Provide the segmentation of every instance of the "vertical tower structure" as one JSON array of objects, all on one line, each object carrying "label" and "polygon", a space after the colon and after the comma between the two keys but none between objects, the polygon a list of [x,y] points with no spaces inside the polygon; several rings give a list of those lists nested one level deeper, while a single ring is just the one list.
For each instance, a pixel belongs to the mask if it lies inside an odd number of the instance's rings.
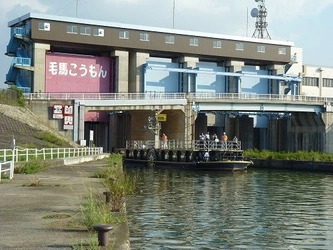
[{"label": "vertical tower structure", "polygon": [[256,18],[255,26],[255,30],[252,36],[253,38],[270,39],[271,39],[270,35],[267,29],[268,24],[266,20],[267,14],[267,10],[265,6],[265,0],[256,0],[254,1],[258,3],[258,8],[253,8],[251,11],[251,16],[255,18]]}]

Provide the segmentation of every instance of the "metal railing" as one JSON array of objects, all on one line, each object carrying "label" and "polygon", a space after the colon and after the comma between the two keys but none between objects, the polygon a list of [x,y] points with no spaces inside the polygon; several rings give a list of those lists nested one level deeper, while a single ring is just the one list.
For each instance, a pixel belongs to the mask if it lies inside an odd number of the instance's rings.
[{"label": "metal railing", "polygon": [[35,159],[49,160],[58,159],[62,159],[66,158],[75,157],[103,154],[103,147],[92,147],[94,148],[86,147],[81,148],[45,148],[39,149],[33,148],[35,149],[27,148],[23,149],[15,148],[14,150],[10,149],[0,149],[0,162],[15,161],[13,162],[27,161]]},{"label": "metal railing", "polygon": [[86,100],[137,100],[166,99],[186,99],[186,93],[170,93],[158,92],[136,93],[42,93],[38,92],[34,93],[25,94],[25,98],[31,100],[71,100],[75,99]]},{"label": "metal railing", "polygon": [[0,162],[0,181],[1,183],[2,173],[7,172],[9,172],[9,179],[12,179],[14,175],[14,162],[12,161],[8,161],[4,162]]},{"label": "metal railing", "polygon": [[185,93],[171,93],[157,92],[135,93],[43,93],[37,92],[39,93],[31,93],[25,94],[25,98],[31,100],[71,100],[75,99],[86,100],[145,100],[182,99],[186,99],[190,101],[201,101],[208,100],[206,101],[219,100],[258,100],[263,101],[294,102],[301,102],[318,103],[323,104],[333,102],[333,98],[312,96],[296,95],[270,94],[241,93],[213,93],[209,92]]},{"label": "metal railing", "polygon": [[31,66],[31,58],[19,57],[15,57],[13,60],[13,64],[15,65],[24,66]]},{"label": "metal railing", "polygon": [[166,142],[160,141],[156,141],[148,140],[144,141],[136,140],[126,141],[126,149],[131,150],[145,150],[149,149],[154,148],[173,150],[184,150],[207,151],[224,151],[241,150],[241,141],[225,141],[227,142],[219,141],[217,142],[213,140],[196,140],[188,141],[170,140]]}]

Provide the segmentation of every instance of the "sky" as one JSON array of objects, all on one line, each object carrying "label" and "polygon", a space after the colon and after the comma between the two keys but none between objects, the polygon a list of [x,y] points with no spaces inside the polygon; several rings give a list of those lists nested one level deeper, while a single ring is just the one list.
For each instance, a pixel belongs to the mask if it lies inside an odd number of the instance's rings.
[{"label": "sky", "polygon": [[[20,16],[30,12],[105,21],[138,25],[204,32],[247,37],[252,37],[255,30],[255,18],[251,17],[251,9],[258,7],[258,0],[157,0],[34,0],[13,0],[7,1],[1,0],[0,5],[1,12],[0,19],[0,31],[2,35],[0,41],[0,60],[2,67],[0,67],[0,88],[6,88],[5,78],[13,58],[5,56],[6,47],[10,39],[10,30],[8,26],[8,22]],[[289,41],[294,42],[295,46],[303,49],[303,64],[333,67],[333,0],[263,0],[267,10],[267,30],[272,40]]]}]

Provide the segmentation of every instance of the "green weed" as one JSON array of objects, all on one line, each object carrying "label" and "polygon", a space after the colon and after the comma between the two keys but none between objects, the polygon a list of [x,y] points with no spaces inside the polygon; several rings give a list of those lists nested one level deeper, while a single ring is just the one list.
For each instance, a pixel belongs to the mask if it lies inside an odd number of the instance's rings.
[{"label": "green weed", "polygon": [[45,161],[40,159],[33,159],[24,163],[20,166],[14,168],[14,172],[17,174],[33,174],[41,172],[45,170],[49,167],[50,164],[49,161]]}]

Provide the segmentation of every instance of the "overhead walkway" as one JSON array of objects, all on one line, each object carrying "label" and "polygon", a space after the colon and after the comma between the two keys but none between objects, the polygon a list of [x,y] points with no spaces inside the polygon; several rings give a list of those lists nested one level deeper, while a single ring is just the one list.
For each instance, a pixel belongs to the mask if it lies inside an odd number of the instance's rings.
[{"label": "overhead walkway", "polygon": [[191,104],[194,111],[199,112],[211,111],[248,112],[311,112],[315,113],[332,112],[332,108],[333,98],[305,96],[301,95],[287,95],[265,94],[231,93],[172,93],[150,92],[148,93],[30,93],[25,95],[26,99],[33,100],[75,100],[76,105],[82,105],[92,110],[123,110],[149,109],[153,106],[174,106]]}]

